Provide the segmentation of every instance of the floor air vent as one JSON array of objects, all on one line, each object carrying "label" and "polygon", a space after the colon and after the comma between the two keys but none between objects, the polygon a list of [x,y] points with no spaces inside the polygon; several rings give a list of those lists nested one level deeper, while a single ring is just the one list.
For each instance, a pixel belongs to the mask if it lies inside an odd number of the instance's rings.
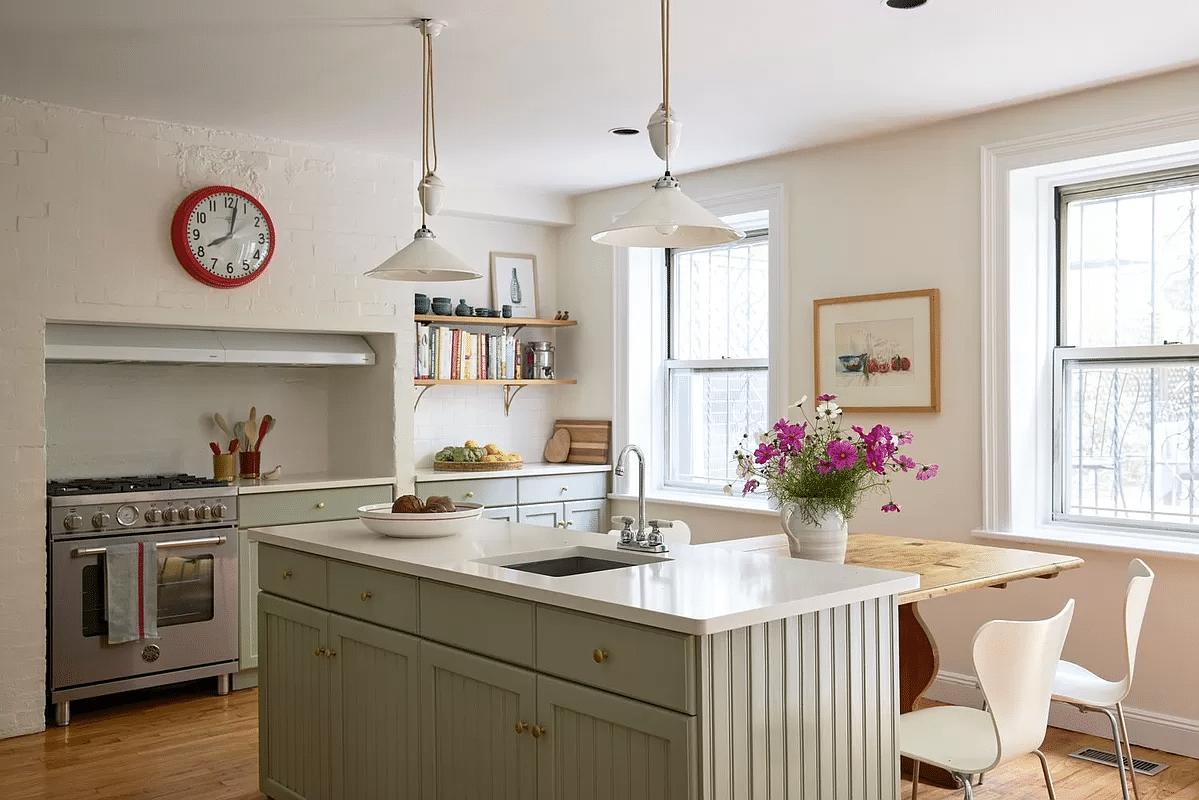
[{"label": "floor air vent", "polygon": [[[1114,768],[1118,766],[1117,758],[1113,752],[1092,748],[1085,748],[1069,754],[1070,756],[1085,760],[1110,766]],[[1136,772],[1147,775],[1155,775],[1166,769],[1167,765],[1143,759],[1134,758],[1132,764]],[[1128,762],[1125,758],[1125,767],[1127,768]]]}]

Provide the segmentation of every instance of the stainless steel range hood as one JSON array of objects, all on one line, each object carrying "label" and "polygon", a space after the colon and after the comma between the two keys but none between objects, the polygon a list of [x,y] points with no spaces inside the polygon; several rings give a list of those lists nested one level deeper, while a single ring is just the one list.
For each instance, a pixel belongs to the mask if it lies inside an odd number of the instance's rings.
[{"label": "stainless steel range hood", "polygon": [[376,354],[363,337],[357,334],[197,329],[132,326],[48,323],[46,327],[46,362],[198,364],[313,366],[373,365]]}]

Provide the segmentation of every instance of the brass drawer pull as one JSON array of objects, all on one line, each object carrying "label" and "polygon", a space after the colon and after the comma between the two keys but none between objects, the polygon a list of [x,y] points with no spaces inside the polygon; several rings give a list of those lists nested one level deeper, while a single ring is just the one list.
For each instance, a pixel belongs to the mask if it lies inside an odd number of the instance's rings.
[{"label": "brass drawer pull", "polygon": [[467,498],[471,498],[475,496],[475,492],[473,491],[469,491],[465,493],[465,497]]},{"label": "brass drawer pull", "polygon": [[325,648],[319,648],[314,651],[314,656],[325,656],[326,652]]},{"label": "brass drawer pull", "polygon": [[522,734],[529,729],[529,725],[523,721],[519,721],[514,725],[514,729],[517,734]]},{"label": "brass drawer pull", "polygon": [[569,487],[567,486],[562,486],[560,490],[560,492],[565,493],[569,491]]},{"label": "brass drawer pull", "polygon": [[291,570],[284,570],[281,574],[282,579],[287,579],[291,578],[293,574]]},{"label": "brass drawer pull", "polygon": [[548,733],[547,729],[542,726],[536,725],[532,729],[532,736],[536,739],[540,738]]},{"label": "brass drawer pull", "polygon": [[326,506],[324,502],[319,502],[315,505],[317,509],[322,509]]},{"label": "brass drawer pull", "polygon": [[363,591],[360,596],[362,601],[364,602],[372,598],[373,594],[369,591]]},{"label": "brass drawer pull", "polygon": [[592,655],[594,661],[598,664],[606,660],[609,656],[609,652],[604,649],[595,649]]},{"label": "brass drawer pull", "polygon": [[337,652],[331,649],[326,649],[325,653],[326,657],[332,658],[336,656]]}]

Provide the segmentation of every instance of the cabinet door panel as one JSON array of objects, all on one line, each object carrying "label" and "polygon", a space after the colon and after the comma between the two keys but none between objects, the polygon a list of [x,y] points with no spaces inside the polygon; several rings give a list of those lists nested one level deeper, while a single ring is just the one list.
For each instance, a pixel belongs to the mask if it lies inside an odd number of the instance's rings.
[{"label": "cabinet door panel", "polygon": [[574,684],[537,675],[537,721],[546,731],[538,741],[538,800],[693,800],[698,796],[696,718]]},{"label": "cabinet door panel", "polygon": [[533,505],[523,505],[518,507],[518,515],[520,523],[550,527],[558,527],[563,521],[563,503],[547,503]]},{"label": "cabinet door panel", "polygon": [[606,532],[612,527],[608,524],[610,520],[605,513],[606,501],[602,499],[593,500],[573,501],[564,504],[564,520],[569,528],[576,531],[597,532]]},{"label": "cabinet door panel", "polygon": [[412,636],[333,614],[329,622],[331,678],[331,712],[332,741],[336,749],[332,763],[332,784],[334,797],[366,800],[419,797],[419,640]]},{"label": "cabinet door panel", "polygon": [[496,508],[489,507],[485,508],[482,515],[484,518],[514,523],[519,521],[517,507],[515,506],[504,506]]},{"label": "cabinet door panel", "polygon": [[[459,798],[487,798],[491,800],[513,800],[537,797],[535,747],[533,736],[535,676],[532,672],[442,646],[421,641],[423,799],[452,800]],[[518,722],[529,726],[522,732],[516,731]]]},{"label": "cabinet door panel", "polygon": [[327,658],[316,652],[326,646],[329,616],[326,612],[266,594],[258,597],[260,674],[259,711],[260,789],[269,797],[283,799],[323,800],[334,797],[330,792],[329,666]]},{"label": "cabinet door panel", "polygon": [[239,670],[255,669],[258,665],[257,599],[258,591],[258,542],[249,540],[246,531],[241,530],[239,537]]}]

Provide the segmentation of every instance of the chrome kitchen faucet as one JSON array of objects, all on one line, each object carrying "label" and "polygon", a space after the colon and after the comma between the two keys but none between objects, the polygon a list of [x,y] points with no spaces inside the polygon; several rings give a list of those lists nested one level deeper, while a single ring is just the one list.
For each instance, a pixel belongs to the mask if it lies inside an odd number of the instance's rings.
[{"label": "chrome kitchen faucet", "polygon": [[662,538],[659,527],[672,527],[669,521],[650,520],[651,530],[647,535],[644,529],[646,524],[645,495],[645,461],[643,453],[636,445],[630,444],[623,448],[618,457],[614,469],[614,474],[619,477],[625,474],[625,457],[631,451],[637,458],[639,466],[638,481],[638,513],[635,532],[629,527],[633,522],[632,518],[625,516],[613,518],[613,522],[620,522],[623,526],[617,548],[642,552],[666,553],[668,548]]}]

